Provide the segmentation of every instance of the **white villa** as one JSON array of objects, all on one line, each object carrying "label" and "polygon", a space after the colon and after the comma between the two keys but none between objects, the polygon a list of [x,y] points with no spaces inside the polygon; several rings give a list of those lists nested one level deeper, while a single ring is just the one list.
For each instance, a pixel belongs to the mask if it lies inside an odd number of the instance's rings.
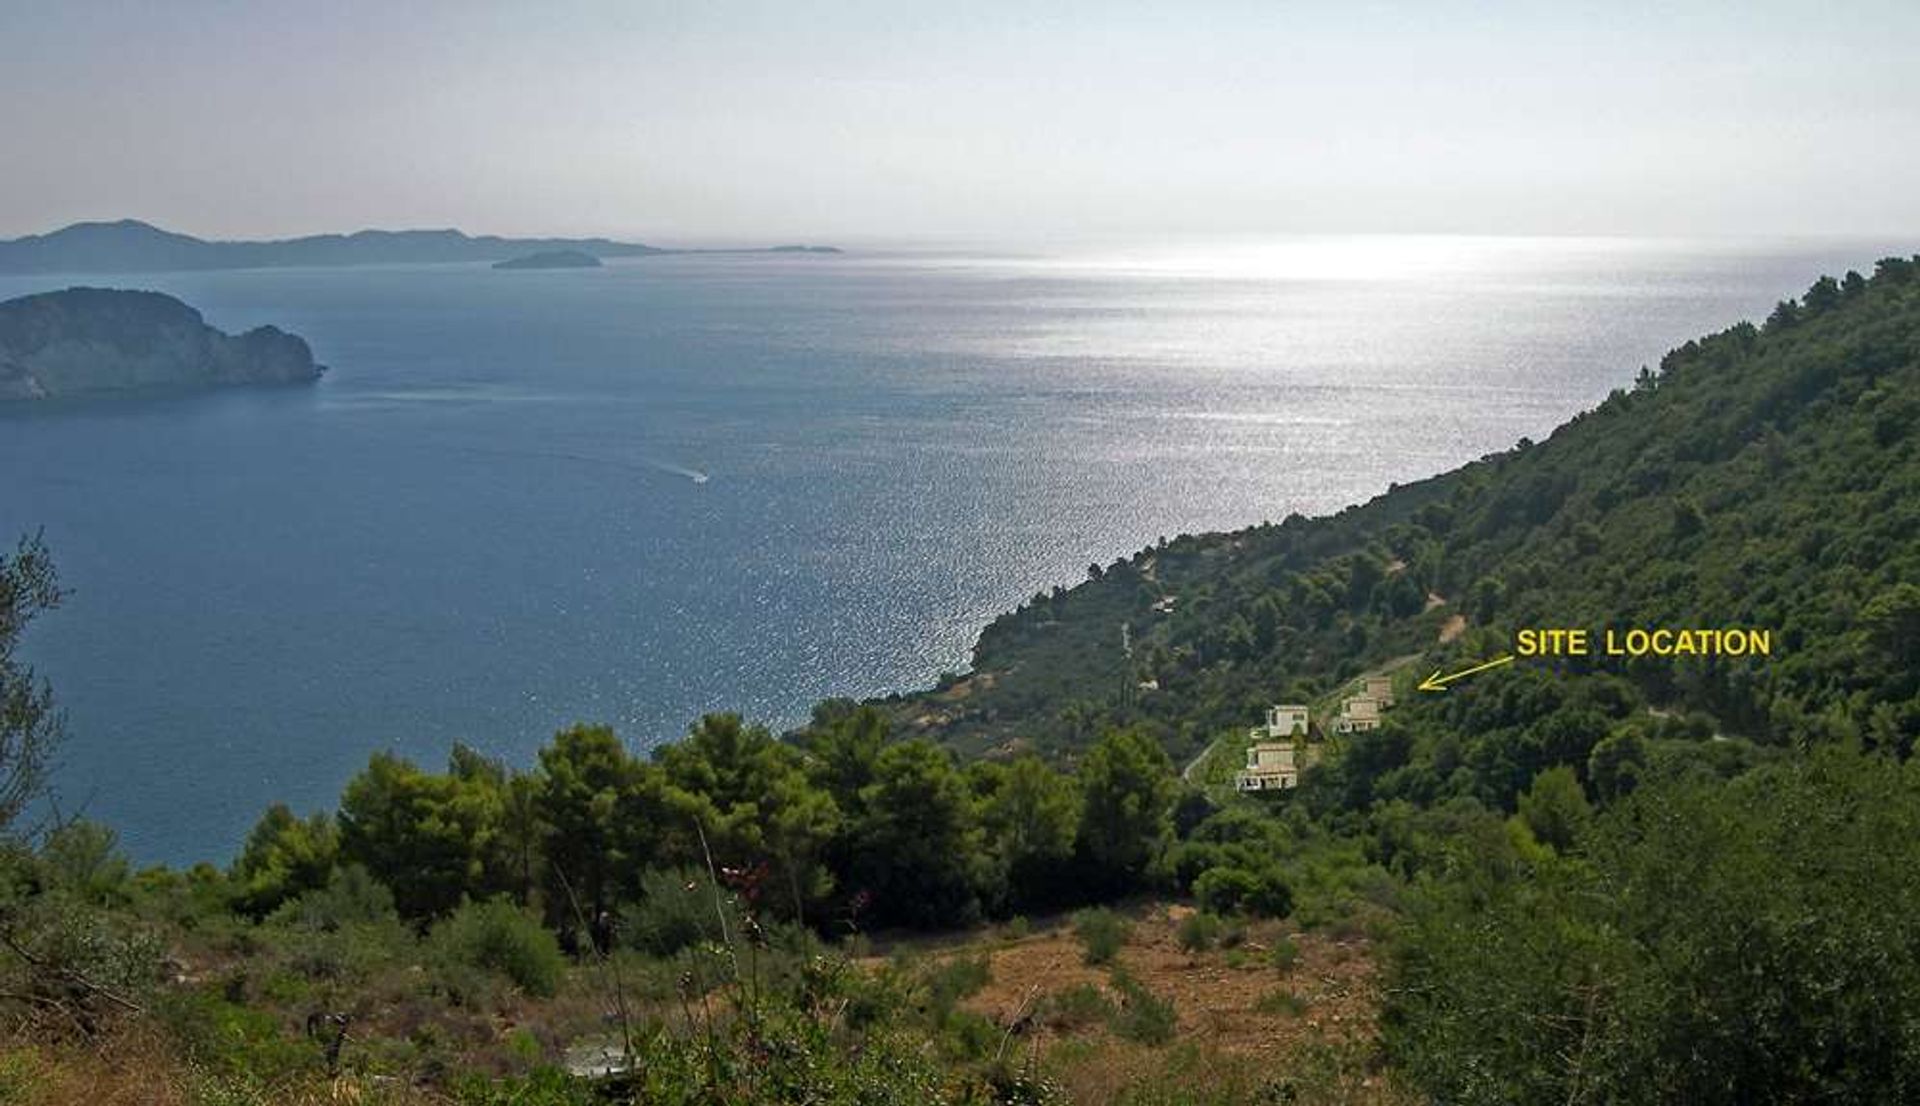
[{"label": "white villa", "polygon": [[1301,769],[1312,763],[1314,749],[1307,744],[1310,731],[1309,707],[1301,704],[1279,704],[1268,708],[1265,726],[1253,727],[1250,734],[1254,742],[1247,752],[1246,766],[1235,778],[1236,789],[1247,792],[1291,789],[1297,785]]},{"label": "white villa", "polygon": [[1235,789],[1245,792],[1291,789],[1297,785],[1301,766],[1296,760],[1296,744],[1290,740],[1277,741],[1259,741],[1248,749],[1246,768],[1235,776]]},{"label": "white villa", "polygon": [[1335,732],[1342,734],[1361,732],[1377,729],[1381,723],[1381,713],[1384,703],[1379,699],[1364,695],[1358,695],[1349,698],[1343,702],[1340,714],[1335,724]]},{"label": "white villa", "polygon": [[1282,740],[1296,736],[1304,737],[1309,731],[1309,709],[1306,705],[1287,704],[1269,706],[1264,732],[1256,726],[1254,736],[1274,740]]},{"label": "white villa", "polygon": [[1382,712],[1394,703],[1391,677],[1386,675],[1370,675],[1363,677],[1352,686],[1356,691],[1343,701],[1333,729],[1338,735],[1370,731],[1380,727]]},{"label": "white villa", "polygon": [[[1245,768],[1235,775],[1235,789],[1244,792],[1290,790],[1298,785],[1301,772],[1318,761],[1322,747],[1313,741],[1308,704],[1276,704],[1267,709],[1265,724],[1251,728]],[[1331,731],[1342,735],[1375,730],[1381,725],[1382,712],[1393,703],[1392,678],[1382,675],[1365,676],[1353,685],[1354,692],[1343,701]]]}]

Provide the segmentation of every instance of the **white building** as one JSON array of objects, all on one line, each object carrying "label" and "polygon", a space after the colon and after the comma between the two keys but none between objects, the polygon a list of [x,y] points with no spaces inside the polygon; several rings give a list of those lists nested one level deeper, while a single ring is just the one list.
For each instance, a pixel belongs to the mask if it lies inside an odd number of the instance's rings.
[{"label": "white building", "polygon": [[1287,704],[1268,707],[1265,734],[1260,734],[1256,729],[1256,736],[1263,736],[1270,740],[1282,740],[1294,737],[1304,738],[1309,732],[1309,710],[1306,705]]},{"label": "white building", "polygon": [[1247,792],[1290,789],[1297,786],[1300,766],[1296,760],[1296,744],[1290,741],[1259,741],[1248,749],[1246,768],[1235,776],[1236,790]]},{"label": "white building", "polygon": [[1364,695],[1358,695],[1349,698],[1343,702],[1340,714],[1335,725],[1335,732],[1343,734],[1368,731],[1379,728],[1381,721],[1382,700]]}]

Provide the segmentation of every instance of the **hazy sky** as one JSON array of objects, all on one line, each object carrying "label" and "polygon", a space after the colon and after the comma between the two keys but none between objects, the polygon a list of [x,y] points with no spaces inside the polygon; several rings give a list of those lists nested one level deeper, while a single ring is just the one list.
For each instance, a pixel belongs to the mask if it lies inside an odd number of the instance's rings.
[{"label": "hazy sky", "polygon": [[114,3],[0,1],[0,235],[34,232],[79,219],[134,216],[205,236],[275,236],[372,226],[452,226],[501,233],[614,233],[665,242],[753,240],[1017,240],[1291,231],[1373,231],[1912,235],[1920,218],[1920,2],[1846,4],[1234,3],[725,3]]}]

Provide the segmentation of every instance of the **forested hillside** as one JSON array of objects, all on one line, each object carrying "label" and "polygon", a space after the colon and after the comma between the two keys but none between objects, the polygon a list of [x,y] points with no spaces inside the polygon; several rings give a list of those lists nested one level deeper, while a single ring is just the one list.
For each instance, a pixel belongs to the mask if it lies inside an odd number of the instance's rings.
[{"label": "forested hillside", "polygon": [[[1254,723],[1268,702],[1312,699],[1363,668],[1419,652],[1430,668],[1506,649],[1520,626],[1757,626],[1775,631],[1774,656],[1733,662],[1645,659],[1604,669],[1627,682],[1600,695],[1624,701],[1595,711],[1618,721],[1630,699],[1764,745],[1855,737],[1904,751],[1920,727],[1912,673],[1920,598],[1920,468],[1913,431],[1920,422],[1920,277],[1912,260],[1891,259],[1868,278],[1823,279],[1760,326],[1742,324],[1670,352],[1660,366],[1550,435],[1323,520],[1296,518],[1231,534],[1180,537],[1097,571],[1083,585],[1041,596],[987,628],[975,652],[976,672],[957,686],[892,704],[902,722],[975,753],[1019,742],[1068,752],[1107,725],[1144,726],[1174,753],[1192,752],[1219,730]],[[1447,698],[1447,721],[1464,724],[1482,696],[1569,695],[1565,684],[1519,668]],[[1607,727],[1587,714],[1561,743],[1593,745]],[[1131,663],[1121,653],[1122,622],[1134,640]]]}]

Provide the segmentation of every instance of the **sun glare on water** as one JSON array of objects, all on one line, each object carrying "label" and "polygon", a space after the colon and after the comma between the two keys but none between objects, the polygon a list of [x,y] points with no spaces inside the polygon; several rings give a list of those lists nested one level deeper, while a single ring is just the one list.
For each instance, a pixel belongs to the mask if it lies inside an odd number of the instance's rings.
[{"label": "sun glare on water", "polygon": [[1348,236],[1314,236],[1187,242],[1162,246],[1098,249],[1039,264],[1047,266],[1156,278],[1250,281],[1323,281],[1364,282],[1418,279],[1453,273],[1465,275],[1489,271],[1545,249],[1565,249],[1567,240],[1424,235],[1420,236],[1356,235]]}]

